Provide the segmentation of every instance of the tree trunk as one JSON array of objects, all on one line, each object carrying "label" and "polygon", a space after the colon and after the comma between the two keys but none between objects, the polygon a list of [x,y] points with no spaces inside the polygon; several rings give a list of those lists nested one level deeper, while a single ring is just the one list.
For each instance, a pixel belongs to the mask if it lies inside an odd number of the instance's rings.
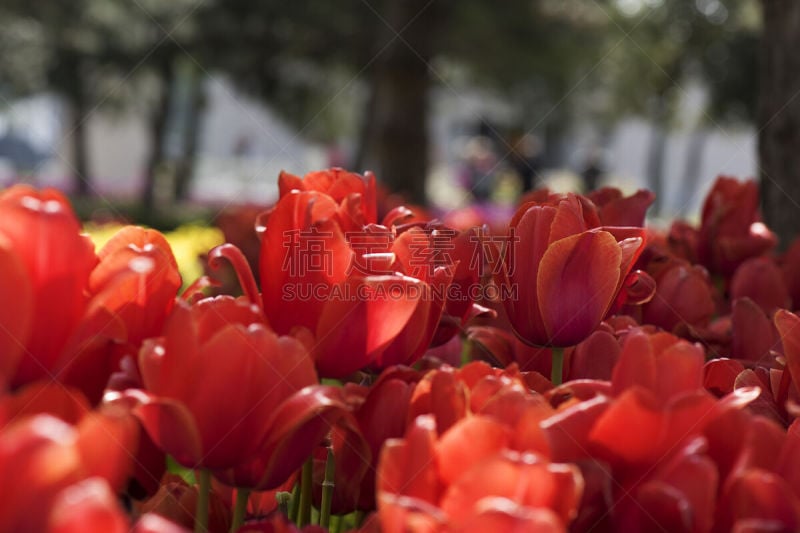
[{"label": "tree trunk", "polygon": [[372,140],[374,139],[376,131],[376,113],[378,93],[377,92],[377,77],[373,75],[368,81],[368,90],[367,99],[358,133],[356,149],[353,159],[350,165],[350,169],[357,172],[363,172],[367,170],[374,170],[367,167],[372,164],[372,158],[373,149]]},{"label": "tree trunk", "polygon": [[192,64],[189,81],[191,94],[187,118],[184,127],[184,142],[183,153],[176,169],[174,187],[174,198],[176,202],[185,201],[188,197],[189,186],[193,176],[196,158],[197,147],[200,130],[200,116],[204,107],[205,97],[204,79],[198,68]]},{"label": "tree trunk", "polygon": [[72,142],[71,147],[72,154],[71,161],[73,176],[73,187],[76,194],[81,197],[91,196],[93,192],[89,171],[88,156],[87,126],[88,100],[85,74],[80,58],[73,54],[64,54],[60,59],[63,74],[68,81],[66,84],[65,97],[69,119],[69,130]]},{"label": "tree trunk", "polygon": [[374,145],[376,160],[376,176],[386,184],[390,190],[404,193],[410,202],[424,205],[427,201],[426,192],[426,181],[428,165],[428,92],[430,81],[428,64],[434,54],[434,37],[441,33],[445,10],[443,1],[431,3],[427,0],[393,0],[389,7],[388,24],[401,35],[395,38],[378,61],[373,72],[375,95],[375,132]]},{"label": "tree trunk", "polygon": [[683,175],[677,191],[677,210],[676,215],[685,216],[694,195],[697,191],[701,178],[702,165],[705,149],[709,135],[708,130],[700,125],[690,135],[689,142]]},{"label": "tree trunk", "polygon": [[795,0],[762,0],[764,26],[762,35],[758,116],[759,135],[758,140],[762,205],[766,224],[779,236],[781,248],[785,248],[798,233],[800,214],[800,55],[800,4]]},{"label": "tree trunk", "polygon": [[147,213],[155,207],[155,191],[158,171],[164,157],[164,143],[169,113],[172,106],[171,98],[175,76],[174,60],[172,54],[164,54],[158,58],[159,94],[155,109],[150,118],[150,133],[151,149],[145,172],[145,179],[141,195],[141,205]]},{"label": "tree trunk", "polygon": [[71,120],[72,142],[72,161],[74,176],[74,187],[77,195],[81,197],[90,197],[93,191],[89,174],[86,120],[87,107],[85,94],[81,82],[77,82],[80,86],[71,97],[69,103]]}]

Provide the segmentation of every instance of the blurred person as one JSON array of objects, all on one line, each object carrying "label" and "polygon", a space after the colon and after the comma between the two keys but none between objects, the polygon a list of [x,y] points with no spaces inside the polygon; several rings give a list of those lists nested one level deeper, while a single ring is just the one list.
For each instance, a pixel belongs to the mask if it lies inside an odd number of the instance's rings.
[{"label": "blurred person", "polygon": [[467,142],[462,156],[463,162],[460,183],[471,192],[476,201],[485,202],[490,199],[494,183],[494,174],[497,167],[498,159],[490,139],[485,136],[475,136]]},{"label": "blurred person", "polygon": [[596,189],[604,177],[606,172],[604,167],[602,150],[593,147],[589,152],[584,164],[583,168],[580,173],[583,184],[584,192],[590,192]]},{"label": "blurred person", "polygon": [[509,157],[509,164],[511,168],[516,174],[520,181],[522,195],[538,187],[542,184],[541,173],[543,166],[541,154],[541,143],[538,137],[530,133],[518,133],[512,138],[511,151]]}]

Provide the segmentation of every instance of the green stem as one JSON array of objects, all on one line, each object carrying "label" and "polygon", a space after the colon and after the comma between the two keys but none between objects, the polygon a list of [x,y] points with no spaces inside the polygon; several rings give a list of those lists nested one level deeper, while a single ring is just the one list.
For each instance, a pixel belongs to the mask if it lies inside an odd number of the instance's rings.
[{"label": "green stem", "polygon": [[322,492],[320,514],[320,520],[319,525],[324,528],[328,528],[330,520],[330,512],[335,484],[334,482],[335,470],[335,461],[332,449],[329,447],[327,450],[327,454],[324,479],[322,485]]},{"label": "green stem", "polygon": [[331,525],[329,529],[332,533],[341,533],[342,525],[344,521],[343,517],[337,515],[331,516]]},{"label": "green stem", "polygon": [[302,467],[300,497],[300,506],[298,519],[297,523],[299,527],[304,527],[310,523],[312,501],[311,503],[312,491],[313,457],[310,457]]},{"label": "green stem", "polygon": [[298,480],[295,484],[292,491],[291,495],[290,506],[289,518],[290,522],[297,523],[299,512],[300,488],[300,481]]},{"label": "green stem", "polygon": [[563,378],[563,369],[564,349],[560,347],[555,347],[551,349],[552,355],[551,382],[556,386],[561,385]]},{"label": "green stem", "polygon": [[235,533],[240,528],[243,523],[246,512],[250,491],[249,489],[237,488],[237,492],[235,505],[233,519],[230,531],[231,533]]},{"label": "green stem", "polygon": [[195,515],[195,533],[206,533],[208,530],[209,506],[211,479],[211,472],[203,468],[199,473],[199,491]]}]

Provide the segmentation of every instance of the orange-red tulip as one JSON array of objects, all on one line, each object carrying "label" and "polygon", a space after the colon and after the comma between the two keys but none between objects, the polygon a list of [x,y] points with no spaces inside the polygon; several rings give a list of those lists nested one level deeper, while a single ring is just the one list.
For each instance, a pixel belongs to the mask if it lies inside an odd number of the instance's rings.
[{"label": "orange-red tulip", "polygon": [[[20,307],[16,309],[17,317],[12,317],[10,334],[15,335],[16,346],[11,345],[11,356],[20,345],[24,347],[24,355],[20,359],[10,384],[15,387],[42,377],[49,377],[56,366],[65,346],[83,318],[88,304],[88,277],[97,262],[91,241],[80,233],[80,225],[65,197],[57,191],[49,189],[40,192],[27,186],[17,185],[0,194],[0,249],[3,255],[3,269],[17,285],[9,295],[19,299]],[[9,253],[16,255],[17,259],[8,258]],[[0,343],[7,344],[8,340],[0,339]],[[20,273],[20,264],[25,274]]]},{"label": "orange-red tulip", "polygon": [[410,364],[423,355],[433,337],[444,307],[443,295],[453,276],[452,268],[437,265],[432,261],[434,249],[427,234],[416,227],[397,235],[395,230],[373,224],[345,234],[341,221],[345,215],[332,197],[316,191],[292,191],[282,198],[268,216],[263,238],[260,273],[265,314],[274,330],[285,335],[301,325],[315,336],[313,355],[320,374],[327,377],[343,377],[367,366],[381,368],[400,363]]},{"label": "orange-red tulip", "polygon": [[316,376],[306,346],[292,337],[277,337],[266,325],[258,308],[243,299],[235,300],[229,296],[202,300],[193,306],[180,302],[164,328],[164,336],[144,343],[139,362],[147,396],[137,410],[143,424],[155,442],[184,466],[218,469],[231,468],[248,460],[257,452],[265,437],[269,421],[280,404],[296,391],[316,382]]}]

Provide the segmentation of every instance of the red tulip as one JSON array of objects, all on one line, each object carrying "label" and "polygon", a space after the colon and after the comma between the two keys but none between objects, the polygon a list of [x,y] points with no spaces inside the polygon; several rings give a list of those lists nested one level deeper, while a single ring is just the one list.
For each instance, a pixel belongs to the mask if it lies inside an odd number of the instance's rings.
[{"label": "red tulip", "polygon": [[[372,510],[375,506],[375,472],[380,451],[385,441],[391,438],[401,438],[405,433],[407,415],[412,394],[416,384],[414,379],[398,370],[391,368],[382,373],[376,382],[368,389],[352,386],[346,388],[350,401],[355,401],[358,405],[355,409],[354,416],[357,422],[357,435],[354,436],[339,428],[334,428],[333,439],[333,447],[336,460],[336,475],[333,507],[334,511],[350,512],[355,509]],[[353,437],[360,439],[360,443],[353,443]],[[320,463],[324,464],[325,457],[321,457]]]},{"label": "red tulip", "polygon": [[262,315],[254,305],[228,297],[218,297],[201,301],[193,306],[183,303],[177,305],[164,330],[164,336],[145,343],[139,359],[146,396],[137,412],[149,434],[159,446],[185,466],[218,469],[231,468],[248,460],[257,452],[266,436],[269,422],[279,405],[295,392],[317,380],[305,345],[293,338],[276,336],[264,323]]},{"label": "red tulip", "polygon": [[766,313],[771,314],[778,308],[790,308],[790,297],[780,269],[771,258],[764,257],[747,259],[737,268],[731,280],[730,291],[731,300],[747,297],[760,306]]},{"label": "red tulip", "polygon": [[[80,225],[63,195],[51,189],[39,192],[27,186],[17,185],[0,194],[0,249],[3,255],[3,269],[15,283],[8,296],[18,297],[20,304],[17,317],[11,317],[9,333],[15,335],[17,344],[25,347],[10,384],[15,387],[42,377],[50,377],[57,364],[65,346],[83,318],[88,304],[88,277],[97,262],[91,241],[80,234]],[[12,346],[10,360],[19,357],[12,354],[19,346]],[[9,253],[16,255],[17,259],[9,259]],[[4,337],[0,337],[0,343],[7,343]]]},{"label": "red tulip", "polygon": [[[89,277],[89,289],[92,295],[87,315],[64,353],[65,360],[60,376],[61,381],[81,388],[93,403],[97,403],[108,383],[111,374],[120,369],[121,364],[132,364],[131,373],[138,374],[135,361],[142,343],[146,338],[160,336],[167,317],[171,311],[181,282],[177,264],[167,241],[159,232],[128,225],[116,233],[98,254],[100,261]],[[113,323],[118,329],[113,343],[107,340]],[[141,383],[126,383],[126,386],[141,387]]]},{"label": "red tulip", "polygon": [[625,197],[619,189],[610,187],[605,187],[587,193],[587,197],[598,207],[598,213],[602,226],[634,226],[639,227],[644,226],[646,212],[655,199],[655,194],[647,190],[639,190],[635,194]]},{"label": "red tulip", "polygon": [[776,243],[776,237],[760,220],[758,186],[757,181],[740,182],[730,177],[720,176],[709,191],[703,206],[697,245],[698,261],[713,272],[729,277],[744,260],[761,255],[773,248]]},{"label": "red tulip", "polygon": [[786,369],[790,374],[795,387],[800,391],[800,318],[795,314],[785,310],[778,310],[774,316],[774,322],[780,336],[787,368]]},{"label": "red tulip", "polygon": [[[316,385],[306,387],[290,396],[276,408],[273,415],[264,426],[263,431],[266,436],[259,444],[256,454],[231,468],[215,470],[215,477],[222,482],[231,486],[259,490],[271,490],[281,485],[302,466],[329,433],[334,425],[339,424],[344,427],[352,427],[356,424],[351,419],[348,407],[342,399],[341,391],[336,387]],[[355,453],[366,453],[362,448]]]},{"label": "red tulip", "polygon": [[540,531],[560,531],[575,517],[584,483],[576,467],[549,463],[534,453],[521,454],[507,449],[510,433],[504,425],[486,417],[477,416],[463,419],[441,435],[437,442],[435,425],[432,418],[421,416],[409,428],[403,440],[390,440],[383,449],[378,470],[378,504],[381,524],[385,531],[424,530],[474,530],[478,523],[491,528],[511,524],[527,530]]},{"label": "red tulip", "polygon": [[784,254],[780,257],[778,262],[782,271],[782,275],[791,299],[793,303],[796,307],[800,307],[800,238],[796,238],[791,244]]},{"label": "red tulip", "polygon": [[0,390],[4,390],[15,374],[20,361],[25,355],[25,342],[29,337],[32,328],[34,303],[34,289],[26,271],[22,260],[15,252],[8,240],[0,234],[0,293],[5,301],[14,303],[14,305],[0,306],[0,351],[3,355],[0,359]]},{"label": "red tulip", "polygon": [[[8,354],[0,368],[0,376],[10,377],[13,388],[43,377],[79,387],[93,403],[98,403],[110,376],[117,368],[121,357],[135,354],[144,337],[158,335],[180,284],[177,267],[168,244],[158,232],[131,227],[121,230],[100,253],[99,264],[91,242],[80,234],[80,226],[67,201],[61,194],[51,190],[39,192],[24,186],[17,186],[0,195],[0,251],[4,270],[3,283],[14,284],[0,288],[17,302],[14,315],[1,315],[0,349]],[[47,336],[36,333],[47,330]]]},{"label": "red tulip", "polygon": [[[157,493],[142,503],[139,511],[147,516],[162,517],[177,530],[193,530],[198,497],[198,485],[189,485],[179,476],[170,473],[164,477]],[[208,531],[212,533],[223,533],[229,530],[232,518],[230,508],[216,491],[211,490],[209,501],[209,516]],[[154,529],[154,533],[160,533],[161,529]]]},{"label": "red tulip", "polygon": [[39,415],[23,418],[3,428],[0,434],[0,516],[0,529],[4,531],[44,531],[52,507],[62,490],[83,480],[97,476],[116,490],[120,489],[131,467],[129,451],[132,447],[130,425],[124,420],[97,414],[91,414],[75,427],[49,415]]},{"label": "red tulip", "polygon": [[261,269],[264,309],[271,325],[280,333],[287,333],[300,325],[312,332],[316,340],[313,353],[320,374],[329,377],[343,377],[367,366],[381,368],[400,363],[412,363],[424,354],[438,325],[444,306],[442,295],[452,279],[452,269],[435,265],[429,236],[419,229],[411,229],[399,235],[384,226],[371,225],[345,235],[340,221],[344,215],[331,197],[318,192],[291,192],[281,199],[269,216],[262,246]]},{"label": "red tulip", "polygon": [[101,478],[90,478],[63,490],[55,501],[50,516],[50,533],[126,533],[130,530],[127,518],[107,484]]},{"label": "red tulip", "polygon": [[778,336],[772,321],[763,308],[758,306],[755,302],[747,297],[733,300],[731,319],[732,328],[731,333],[731,340],[730,357],[770,366],[774,358],[771,353],[778,345]]},{"label": "red tulip", "polygon": [[364,225],[377,223],[377,210],[376,185],[375,176],[369,171],[363,176],[337,168],[312,172],[302,178],[282,171],[278,180],[280,199],[293,191],[316,191],[324,193],[330,197],[341,206],[341,210],[344,215],[340,220],[345,231],[352,229],[361,229]]},{"label": "red tulip", "polygon": [[572,346],[589,336],[608,313],[644,245],[644,231],[640,228],[591,228],[587,223],[588,214],[577,197],[570,195],[554,205],[527,204],[520,209],[511,221],[508,245],[504,254],[500,285],[517,292],[503,301],[516,334],[523,340],[533,345]]},{"label": "red tulip", "polygon": [[670,332],[676,332],[676,328],[701,328],[707,326],[715,311],[712,289],[708,274],[702,266],[690,266],[686,261],[674,260],[654,275],[657,285],[653,299],[642,307],[642,323],[658,326]]}]

